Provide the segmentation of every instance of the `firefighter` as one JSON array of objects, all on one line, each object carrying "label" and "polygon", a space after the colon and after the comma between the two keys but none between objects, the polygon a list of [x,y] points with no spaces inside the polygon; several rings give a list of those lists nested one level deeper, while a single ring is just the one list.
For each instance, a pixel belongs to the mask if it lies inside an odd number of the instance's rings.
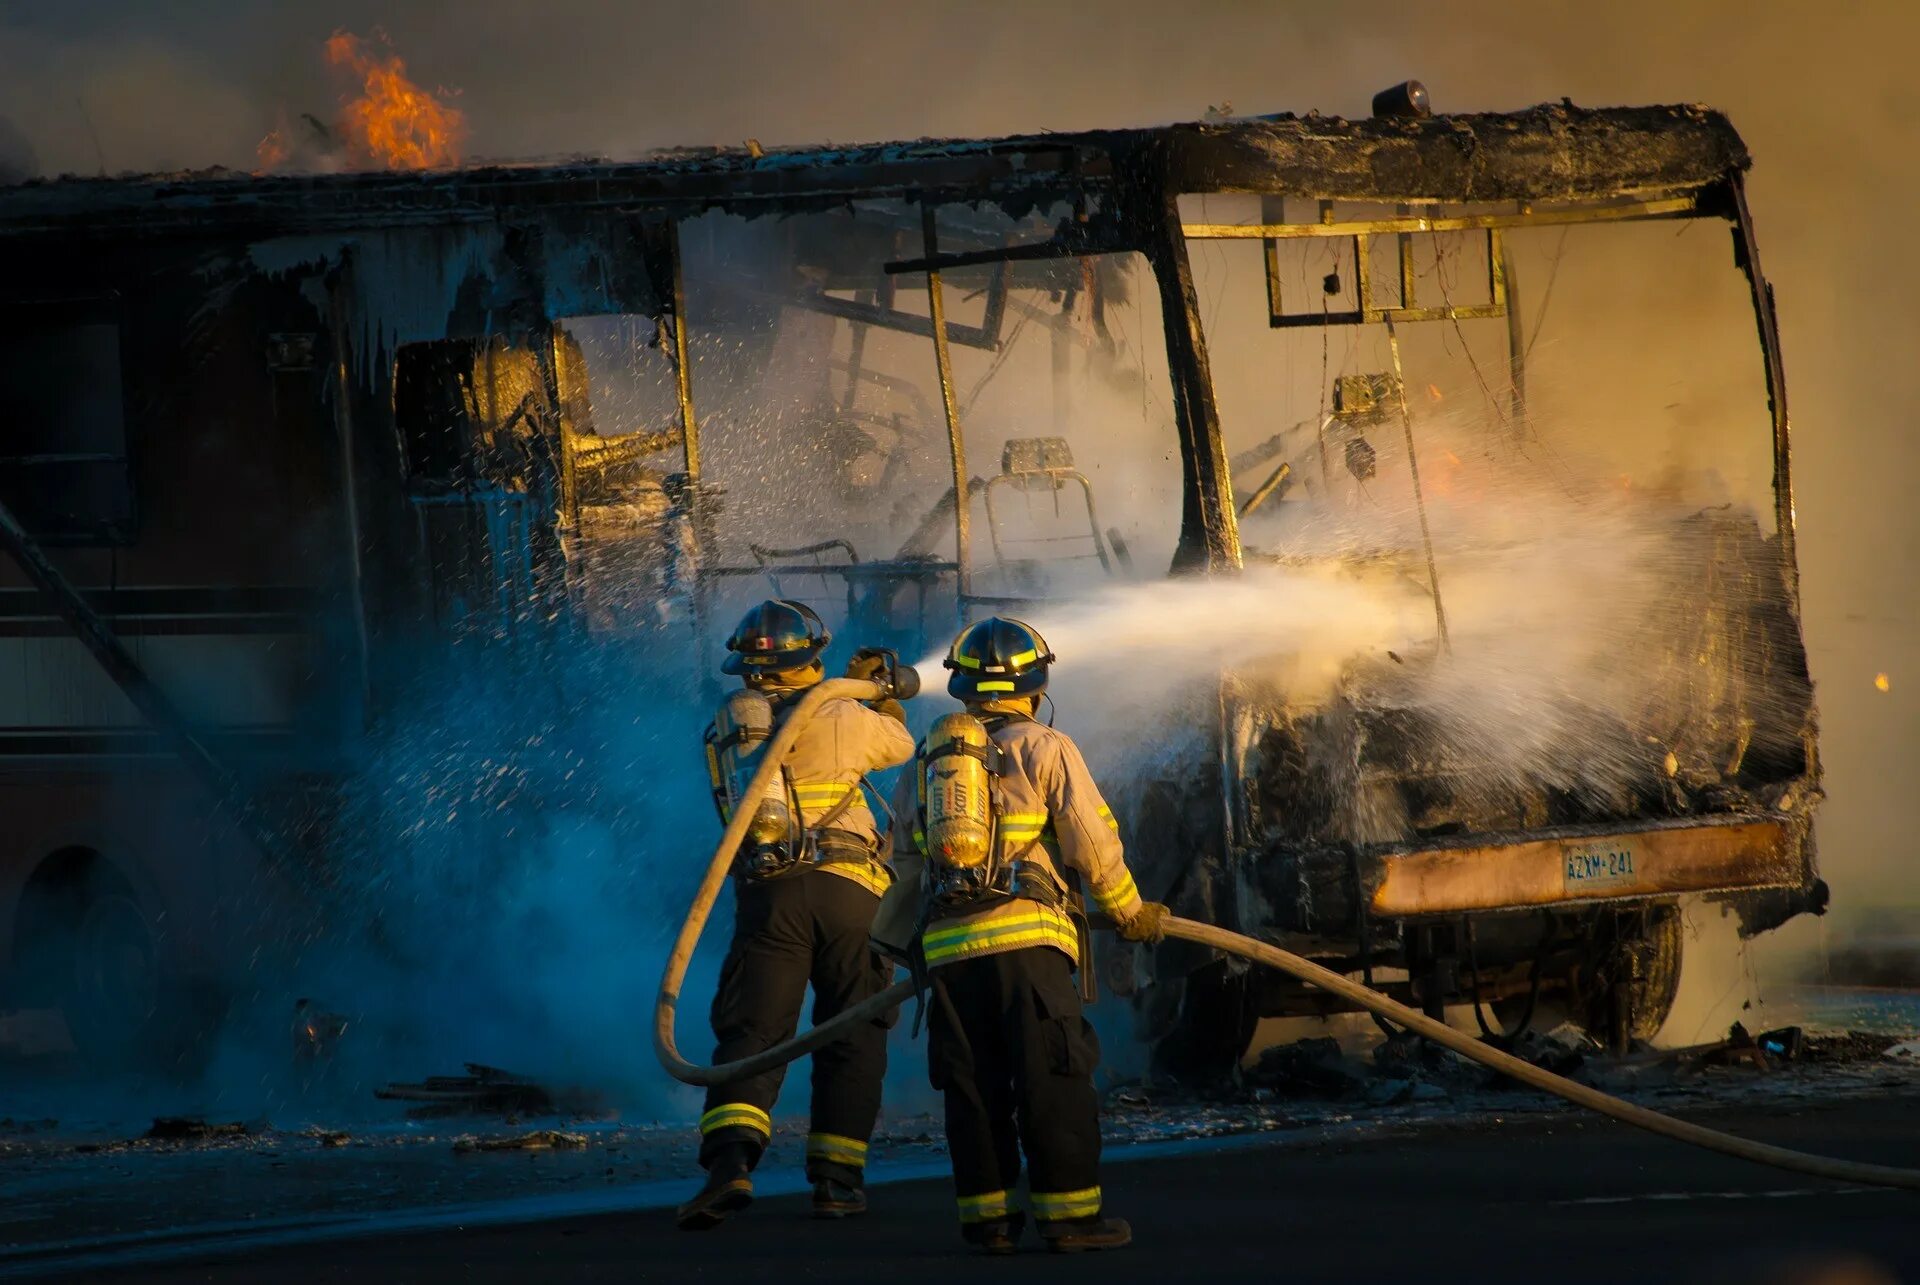
[{"label": "firefighter", "polygon": [[[869,932],[880,898],[892,879],[874,817],[861,790],[862,775],[906,762],[914,751],[900,702],[890,697],[865,706],[851,699],[822,704],[790,749],[770,800],[746,802],[760,809],[735,869],[736,926],[711,1013],[719,1063],[749,1056],[793,1036],[808,983],[813,984],[815,1024],[872,995],[889,983],[893,966],[870,949]],[[742,677],[745,688],[728,699],[709,742],[709,760],[723,817],[741,801],[727,797],[729,785],[758,765],[748,752],[825,673],[819,656],[831,639],[817,615],[800,602],[770,599],[749,611],[730,638],[723,672]],[[838,1218],[865,1212],[864,1167],[881,1096],[887,1031],[875,1022],[814,1053],[806,1168],[816,1217]],[[770,1137],[770,1115],[784,1075],[777,1070],[709,1089],[701,1122],[700,1162],[709,1175],[703,1189],[677,1211],[680,1228],[703,1231],[752,1202],[752,1173]],[[886,664],[881,654],[862,651],[847,668],[848,677],[874,678]],[[726,769],[737,760],[744,772],[730,777]]]},{"label": "firefighter", "polygon": [[965,629],[949,649],[950,691],[967,709],[936,721],[896,790],[893,852],[898,875],[875,924],[876,945],[923,970],[929,989],[929,1067],[932,1086],[942,1091],[962,1236],[980,1252],[1013,1252],[1027,1220],[1014,1195],[1023,1151],[1029,1168],[1029,1205],[1048,1249],[1063,1252],[1124,1247],[1132,1237],[1127,1222],[1104,1217],[1098,1174],[1100,1134],[1093,1074],[1100,1052],[1075,979],[1085,940],[1075,884],[1084,878],[1092,904],[1130,941],[1158,941],[1166,907],[1142,901],[1124,858],[1116,824],[1072,739],[1034,718],[1054,657],[1036,631],[1016,619],[990,618]]}]

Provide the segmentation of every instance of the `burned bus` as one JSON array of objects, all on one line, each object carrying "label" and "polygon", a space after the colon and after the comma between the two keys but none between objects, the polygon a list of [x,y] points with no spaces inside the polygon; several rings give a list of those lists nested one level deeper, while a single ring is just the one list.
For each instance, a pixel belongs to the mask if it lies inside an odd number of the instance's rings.
[{"label": "burned bus", "polygon": [[[1410,97],[1363,120],[1275,115],[1136,129],[823,149],[682,149],[641,160],[309,176],[212,173],[28,183],[0,192],[5,291],[0,468],[0,950],[8,1005],[60,1009],[79,1047],[103,1059],[182,1045],[217,1022],[262,942],[322,932],[341,845],[370,842],[355,794],[420,710],[478,689],[556,690],[596,657],[624,656],[639,704],[707,692],[726,627],[746,602],[773,593],[810,601],[841,637],[934,655],[963,620],[997,610],[1048,622],[1142,585],[1248,584],[1274,620],[1303,619],[1323,591],[1338,644],[1260,623],[1168,696],[1175,710],[1101,769],[1145,892],[1186,915],[1273,940],[1430,1008],[1468,1000],[1494,1037],[1515,1033],[1548,995],[1618,1044],[1653,1035],[1675,993],[1681,896],[1712,897],[1755,933],[1825,905],[1810,830],[1819,788],[1812,692],[1799,630],[1786,402],[1777,329],[1743,188],[1748,153],[1724,115],[1695,106],[1425,116]],[[1217,1070],[1241,1054],[1258,1017],[1323,1012],[1323,997],[1173,943],[1101,966],[1170,1070]],[[442,765],[474,779],[517,778],[580,705],[553,699]],[[512,858],[515,808],[473,786],[461,833]],[[591,811],[607,796],[569,767],[537,805]],[[410,827],[376,839],[401,860]]]}]

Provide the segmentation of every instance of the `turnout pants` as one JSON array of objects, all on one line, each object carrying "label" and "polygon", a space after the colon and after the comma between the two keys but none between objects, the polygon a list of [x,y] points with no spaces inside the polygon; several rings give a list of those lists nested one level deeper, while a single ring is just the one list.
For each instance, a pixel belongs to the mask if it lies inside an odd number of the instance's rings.
[{"label": "turnout pants", "polygon": [[[745,1057],[786,1040],[795,1033],[807,985],[814,988],[813,1023],[818,1024],[885,988],[893,967],[870,951],[868,935],[879,901],[864,885],[817,868],[766,881],[736,880],[736,927],[711,1012],[717,1063]],[[876,1021],[813,1053],[811,1124],[806,1149],[806,1172],[812,1182],[827,1178],[861,1186],[868,1147],[880,1104],[888,1022]],[[779,1094],[785,1067],[708,1089],[702,1123],[701,1165],[709,1166],[722,1151],[741,1144],[748,1148],[748,1164],[756,1164],[770,1136],[770,1110]]]},{"label": "turnout pants", "polygon": [[931,1085],[944,1092],[947,1133],[961,1224],[991,1222],[1011,1216],[1023,1148],[1028,1162],[1031,1210],[1043,1222],[1093,1217],[1100,1213],[1098,1103],[1091,1076],[1100,1056],[1097,1037],[1084,1017],[1069,958],[1055,948],[1040,946],[962,960],[933,969],[929,1056]]}]

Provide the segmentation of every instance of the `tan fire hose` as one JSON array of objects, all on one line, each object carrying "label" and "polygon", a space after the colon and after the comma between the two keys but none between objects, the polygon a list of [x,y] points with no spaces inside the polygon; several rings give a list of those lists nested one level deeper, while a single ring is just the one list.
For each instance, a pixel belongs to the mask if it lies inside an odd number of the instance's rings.
[{"label": "tan fire hose", "polygon": [[[668,959],[656,1005],[654,1040],[656,1052],[667,1072],[687,1084],[708,1086],[750,1077],[782,1065],[834,1041],[854,1026],[878,1018],[915,993],[912,982],[898,983],[792,1039],[755,1055],[712,1067],[689,1063],[676,1048],[674,1033],[678,1000],[695,947],[730,873],[738,849],[753,818],[753,809],[739,808],[726,826]],[[800,700],[767,742],[761,764],[740,797],[755,799],[765,792],[803,727],[822,703],[837,698],[869,701],[890,695],[883,685],[868,680],[840,678],[817,683]]]},{"label": "tan fire hose", "polygon": [[[1403,1005],[1362,984],[1294,954],[1225,929],[1170,916],[1163,922],[1166,936],[1207,946],[1275,969],[1330,992],[1510,1078],[1650,1132],[1749,1161],[1840,1182],[1920,1190],[1920,1170],[1839,1160],[1744,1139],[1653,1111],[1540,1068]],[[677,1079],[693,1085],[712,1085],[744,1078],[778,1067],[837,1039],[853,1026],[875,1019],[916,993],[912,981],[898,983],[790,1040],[752,1056],[717,1066],[695,1066],[680,1055],[674,1043],[675,1010],[688,965],[752,817],[742,808],[727,825],[668,959],[655,1012],[655,1048],[664,1068]],[[836,698],[871,700],[887,695],[880,685],[866,680],[834,679],[820,683],[804,696],[770,740],[761,766],[743,795],[752,799],[763,792],[803,726],[821,703]]]}]

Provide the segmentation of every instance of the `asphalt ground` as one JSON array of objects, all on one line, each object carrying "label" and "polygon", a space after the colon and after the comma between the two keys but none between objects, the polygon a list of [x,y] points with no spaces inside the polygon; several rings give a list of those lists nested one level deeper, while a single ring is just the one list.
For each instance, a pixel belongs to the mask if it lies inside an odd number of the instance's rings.
[{"label": "asphalt ground", "polygon": [[[949,1184],[937,1179],[878,1185],[869,1216],[842,1223],[813,1222],[799,1194],[766,1199],[713,1233],[681,1234],[664,1209],[283,1245],[199,1261],[90,1262],[72,1279],[169,1282],[896,1281],[1173,1281],[1196,1279],[1356,1282],[1740,1282],[1744,1285],[1867,1285],[1920,1280],[1920,1194],[1848,1187],[1755,1166],[1657,1138],[1597,1117],[1556,1117],[1418,1126],[1329,1141],[1271,1136],[1114,1151],[1104,1175],[1109,1212],[1132,1221],[1137,1243],[1129,1250],[1064,1258],[1041,1252],[1030,1234],[1019,1257],[989,1260],[966,1255],[956,1233]],[[1880,1163],[1920,1165],[1920,1095],[1909,1090],[1884,1096],[1687,1112],[1704,1123],[1782,1145]]]}]

